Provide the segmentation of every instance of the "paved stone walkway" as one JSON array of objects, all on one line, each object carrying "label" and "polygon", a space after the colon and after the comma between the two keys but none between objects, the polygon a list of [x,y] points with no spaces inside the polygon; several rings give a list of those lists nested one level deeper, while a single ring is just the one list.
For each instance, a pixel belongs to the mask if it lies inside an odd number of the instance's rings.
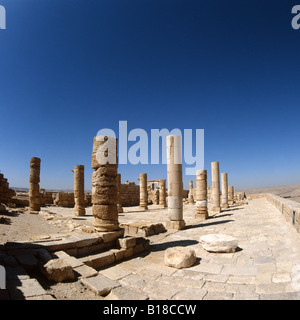
[{"label": "paved stone walkway", "polygon": [[[214,216],[203,222],[197,222],[193,217],[196,206],[186,205],[184,211],[184,218],[187,224],[187,229],[179,231],[173,231],[150,237],[152,245],[151,252],[141,257],[137,257],[100,271],[105,276],[117,281],[123,286],[131,289],[142,296],[147,296],[151,299],[257,299],[300,299],[300,237],[292,226],[287,223],[279,211],[265,199],[253,199],[246,205],[232,207]],[[239,247],[236,253],[207,253],[198,241],[202,234],[223,233],[237,238],[239,242]],[[176,245],[183,246],[188,246],[195,249],[198,258],[196,264],[190,268],[178,270],[164,265],[164,250]],[[120,223],[126,217],[126,221],[157,221],[164,222],[167,218],[167,210],[151,210],[143,213],[138,212],[126,213],[120,219]],[[108,298],[116,297],[127,298],[120,293],[120,289],[113,289]]]}]

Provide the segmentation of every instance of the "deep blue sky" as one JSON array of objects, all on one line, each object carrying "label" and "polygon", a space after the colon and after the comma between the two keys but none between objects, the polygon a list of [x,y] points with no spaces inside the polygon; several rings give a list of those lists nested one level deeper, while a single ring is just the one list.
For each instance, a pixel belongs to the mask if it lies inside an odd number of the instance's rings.
[{"label": "deep blue sky", "polygon": [[[71,171],[75,164],[84,164],[86,169],[86,189],[91,189],[91,155],[93,138],[101,128],[111,128],[118,134],[119,120],[128,120],[128,129],[141,128],[150,133],[150,129],[205,129],[205,166],[210,184],[210,161],[220,161],[220,171],[229,173],[229,184],[241,188],[294,184],[300,183],[300,131],[299,127],[300,105],[300,31],[291,28],[291,8],[300,2],[283,0],[253,0],[249,1],[231,0],[0,0],[7,13],[7,30],[0,30],[0,169],[13,187],[28,187],[29,163],[32,156],[41,157],[41,188],[61,189],[73,187],[73,175]],[[148,172],[148,179],[166,178],[166,165],[124,165],[119,167],[123,181],[135,181],[140,172]],[[196,180],[191,176],[184,176],[185,188],[189,179]]]}]

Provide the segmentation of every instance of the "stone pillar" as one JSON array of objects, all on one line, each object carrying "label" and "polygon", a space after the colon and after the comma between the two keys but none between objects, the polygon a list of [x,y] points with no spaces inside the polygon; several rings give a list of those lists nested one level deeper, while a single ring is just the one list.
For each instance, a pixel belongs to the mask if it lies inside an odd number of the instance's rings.
[{"label": "stone pillar", "polygon": [[170,221],[167,221],[166,225],[167,229],[174,229],[179,230],[185,227],[185,222],[183,219],[183,212],[182,195],[183,191],[182,174],[182,159],[181,140],[181,136],[177,135],[168,135],[167,138],[167,164],[168,186],[168,205],[169,217]]},{"label": "stone pillar", "polygon": [[229,205],[233,205],[234,203],[234,188],[233,186],[229,186],[228,189],[228,203]]},{"label": "stone pillar", "polygon": [[139,205],[141,209],[147,210],[148,208],[148,197],[147,180],[147,173],[141,173],[139,178],[140,184],[140,205]]},{"label": "stone pillar", "polygon": [[84,182],[84,166],[82,165],[75,165],[75,166],[74,170],[72,170],[74,174],[74,200],[75,204],[74,209],[76,217],[77,216],[81,216],[85,215],[85,203]]},{"label": "stone pillar", "polygon": [[112,231],[119,230],[118,211],[117,204],[118,200],[117,189],[117,170],[118,166],[117,151],[117,139],[113,137],[101,136],[94,137],[92,160],[92,168],[96,170],[92,173],[92,212],[94,217],[93,226],[98,231]]},{"label": "stone pillar", "polygon": [[220,203],[220,181],[219,166],[219,162],[213,162],[211,163],[212,177],[212,211],[216,213],[217,213],[221,212]]},{"label": "stone pillar", "polygon": [[221,173],[221,177],[222,193],[222,208],[228,208],[228,177],[227,173]]},{"label": "stone pillar", "polygon": [[157,205],[159,205],[159,190],[156,186],[155,190],[154,199],[154,203]]},{"label": "stone pillar", "polygon": [[160,179],[159,182],[159,205],[164,206],[162,207],[166,207],[166,180],[164,179]]},{"label": "stone pillar", "polygon": [[194,204],[193,189],[193,181],[189,181],[189,191],[188,198],[189,204]]},{"label": "stone pillar", "polygon": [[41,159],[36,157],[32,157],[30,163],[30,171],[29,192],[29,212],[32,213],[38,213],[39,210],[40,212],[40,189],[39,185],[40,181],[40,169]]},{"label": "stone pillar", "polygon": [[207,171],[205,170],[197,170],[196,173],[196,211],[195,218],[199,218],[205,221],[208,217],[207,202]]},{"label": "stone pillar", "polygon": [[117,185],[118,201],[117,203],[118,213],[123,213],[122,203],[121,196],[122,192],[121,191],[121,174],[117,174]]}]

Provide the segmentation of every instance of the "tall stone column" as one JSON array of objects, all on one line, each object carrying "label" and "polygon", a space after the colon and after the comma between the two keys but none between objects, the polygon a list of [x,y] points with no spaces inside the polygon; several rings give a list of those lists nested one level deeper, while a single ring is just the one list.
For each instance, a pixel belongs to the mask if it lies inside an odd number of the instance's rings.
[{"label": "tall stone column", "polygon": [[139,205],[141,209],[147,210],[148,208],[148,197],[147,180],[147,173],[141,173],[139,178],[140,184],[140,205]]},{"label": "tall stone column", "polygon": [[159,190],[156,186],[154,193],[155,191],[154,198],[154,203],[157,205],[159,205]]},{"label": "tall stone column", "polygon": [[217,213],[221,212],[220,203],[220,181],[219,166],[219,162],[213,162],[211,163],[212,177],[212,211]]},{"label": "tall stone column", "polygon": [[166,180],[164,179],[160,179],[159,182],[159,205],[164,206],[162,207],[166,207]]},{"label": "tall stone column", "polygon": [[228,177],[227,173],[221,173],[221,177],[222,193],[222,208],[228,208]]},{"label": "tall stone column", "polygon": [[29,191],[29,212],[32,213],[38,213],[39,210],[40,212],[40,189],[39,185],[40,181],[40,169],[41,159],[36,157],[32,157],[30,163],[30,170]]},{"label": "tall stone column", "polygon": [[76,217],[77,216],[81,216],[85,215],[85,203],[84,182],[84,166],[82,165],[75,165],[74,170],[72,170],[74,174],[74,198],[75,204],[74,209]]},{"label": "tall stone column", "polygon": [[207,202],[207,170],[197,170],[196,173],[196,211],[195,218],[199,218],[205,221],[208,217]]},{"label": "tall stone column", "polygon": [[183,219],[183,214],[182,195],[183,191],[182,172],[182,157],[181,140],[181,136],[177,135],[168,135],[167,138],[167,165],[168,187],[168,205],[169,217],[170,221],[167,221],[166,225],[167,229],[174,229],[179,230],[185,227],[185,222]]},{"label": "tall stone column", "polygon": [[189,204],[194,204],[193,189],[193,181],[189,181],[189,191],[188,198]]},{"label": "tall stone column", "polygon": [[228,203],[229,205],[233,205],[234,203],[234,188],[233,186],[229,186],[228,189]]},{"label": "tall stone column", "polygon": [[121,189],[121,174],[117,174],[117,187],[118,201],[117,203],[118,213],[123,213],[122,203],[121,194],[122,194]]},{"label": "tall stone column", "polygon": [[92,160],[92,168],[96,170],[92,173],[92,212],[94,217],[93,226],[98,231],[112,231],[119,230],[118,211],[117,204],[118,200],[117,189],[117,170],[118,166],[117,151],[117,139],[113,137],[103,136],[98,136],[94,138]]}]

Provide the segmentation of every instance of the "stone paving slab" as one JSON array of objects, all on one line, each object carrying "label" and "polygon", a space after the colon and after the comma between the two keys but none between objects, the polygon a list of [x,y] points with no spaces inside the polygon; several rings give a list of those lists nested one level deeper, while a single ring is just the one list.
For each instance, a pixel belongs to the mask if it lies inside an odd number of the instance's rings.
[{"label": "stone paving slab", "polygon": [[[117,280],[122,286],[144,292],[151,299],[173,299],[234,300],[281,299],[300,299],[300,258],[300,236],[284,218],[278,210],[265,198],[250,200],[248,205],[233,206],[218,214],[211,216],[207,220],[199,222],[193,219],[195,207],[194,205],[184,206],[184,218],[187,224],[186,229],[174,232],[170,232],[149,238],[152,251],[143,257],[136,258],[121,263],[117,266],[125,271],[126,276]],[[165,266],[163,259],[164,252],[167,248],[177,245],[187,246],[195,250],[198,262],[190,268],[179,270]],[[209,253],[204,250],[199,242],[200,236],[210,233],[221,233],[230,235],[238,239],[239,245],[236,253]],[[167,219],[167,212],[156,211],[156,221]],[[142,218],[142,213],[138,213],[137,221]],[[130,215],[134,221],[134,214]]]}]

